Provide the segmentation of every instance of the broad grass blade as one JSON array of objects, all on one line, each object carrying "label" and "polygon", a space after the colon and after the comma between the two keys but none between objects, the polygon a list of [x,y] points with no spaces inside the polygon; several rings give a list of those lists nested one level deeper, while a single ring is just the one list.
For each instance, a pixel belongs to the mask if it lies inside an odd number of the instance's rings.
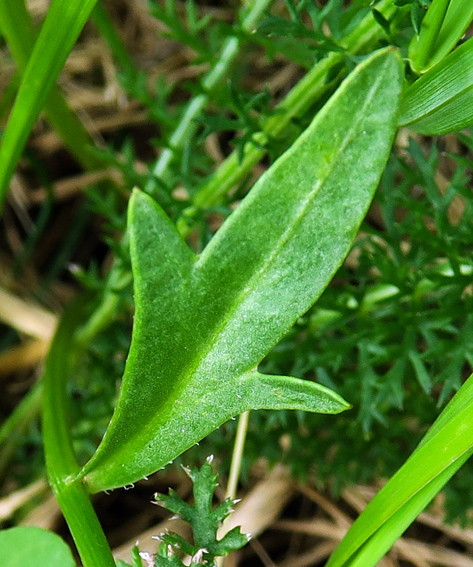
[{"label": "broad grass blade", "polygon": [[54,0],[51,5],[32,54],[25,69],[17,96],[5,130],[0,148],[0,211],[8,188],[10,180],[28,136],[66,59],[97,0]]},{"label": "broad grass blade", "polygon": [[440,63],[407,88],[403,96],[401,107],[400,125],[406,126],[424,135],[439,135],[463,129],[473,123],[473,37],[458,48]]},{"label": "broad grass blade", "polygon": [[471,417],[473,406],[473,377],[470,377],[444,410],[409,459],[370,503],[353,525],[330,558],[327,567],[373,567],[418,515],[473,453],[473,424]]},{"label": "broad grass blade", "polygon": [[129,227],[135,288],[136,310],[133,337],[117,408],[102,444],[80,475],[92,492],[128,484],[160,468],[231,417],[251,408],[294,408],[327,413],[342,411],[349,405],[331,391],[312,382],[288,377],[263,376],[256,369],[265,355],[320,295],[348,252],[373,195],[386,162],[395,132],[403,69],[398,54],[391,49],[376,53],[359,66],[346,80],[295,144],[264,174],[199,257],[195,258],[158,205],[142,192],[135,192],[130,204]]}]

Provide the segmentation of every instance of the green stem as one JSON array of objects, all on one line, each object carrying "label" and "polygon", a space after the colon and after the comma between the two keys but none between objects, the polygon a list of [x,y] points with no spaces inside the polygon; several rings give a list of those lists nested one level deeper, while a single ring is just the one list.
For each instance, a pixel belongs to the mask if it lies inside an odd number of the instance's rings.
[{"label": "green stem", "polygon": [[[75,337],[78,344],[85,349],[91,342],[98,333],[111,323],[115,315],[121,298],[120,291],[131,283],[132,275],[129,269],[119,259],[114,262],[100,303],[92,315],[80,329],[76,332]],[[127,232],[122,239],[122,243],[127,243]]]},{"label": "green stem", "polygon": [[[177,127],[169,139],[169,148],[164,148],[159,158],[152,169],[153,175],[161,180],[165,184],[170,182],[171,176],[170,166],[176,155],[194,135],[197,128],[196,119],[208,103],[210,92],[218,86],[227,75],[231,66],[240,51],[240,39],[234,35],[225,40],[219,59],[202,81],[202,87],[205,92],[197,96],[190,101]],[[255,0],[249,12],[242,22],[242,30],[250,33],[274,0]],[[153,196],[156,183],[151,180],[144,190]]]},{"label": "green stem", "polygon": [[82,560],[84,567],[115,567],[115,562],[99,521],[96,515],[85,487],[74,479],[80,467],[76,461],[68,426],[68,411],[67,380],[82,351],[73,341],[75,330],[79,321],[83,302],[79,298],[66,310],[53,340],[46,364],[44,378],[43,409],[43,436],[47,470],[50,484],[66,520]]},{"label": "green stem", "polygon": [[217,204],[226,193],[233,187],[263,158],[267,151],[264,147],[271,137],[276,137],[289,125],[293,118],[299,115],[327,90],[333,86],[326,81],[329,72],[334,66],[342,62],[344,58],[343,54],[332,52],[312,68],[288,94],[284,100],[276,106],[276,113],[265,121],[262,131],[254,135],[254,139],[257,144],[247,143],[244,149],[244,157],[241,161],[237,151],[232,152],[212,176],[211,180],[198,191],[194,199],[194,205],[199,208]]},{"label": "green stem", "polygon": [[[38,415],[38,410],[41,404],[42,390],[42,382],[37,382],[25,396],[15,409],[15,410],[0,427],[0,445],[7,441],[9,437],[13,434],[16,429],[26,427],[31,420]],[[3,465],[3,457],[0,461]]]},{"label": "green stem", "polygon": [[31,421],[38,416],[41,407],[42,393],[42,382],[37,382],[23,398],[0,428],[0,478],[2,478],[9,465],[11,459],[16,449],[16,436],[20,433],[26,430]]},{"label": "green stem", "polygon": [[[263,158],[267,151],[264,147],[270,137],[276,137],[286,128],[294,118],[301,115],[311,107],[333,84],[326,81],[334,67],[342,63],[345,58],[344,54],[337,52],[332,52],[314,66],[288,94],[282,102],[277,105],[275,114],[265,121],[262,132],[253,136],[258,145],[247,143],[244,149],[244,158],[240,161],[238,151],[233,151],[212,176],[209,182],[202,187],[196,194],[194,198],[194,207],[189,208],[186,212],[186,217],[192,217],[195,212],[195,208],[201,208],[217,204],[235,185],[248,175],[249,171]],[[361,21],[356,28],[339,43],[348,53],[353,55],[360,52],[364,48],[373,44],[383,33],[382,29],[375,21],[370,11]],[[390,16],[396,8],[391,0],[385,0],[375,7],[386,17]],[[183,219],[179,226],[181,233],[186,234],[190,230]]]},{"label": "green stem", "polygon": [[246,411],[240,415],[238,425],[233,452],[228,483],[226,493],[226,498],[229,498],[233,500],[236,498],[238,482],[239,480],[245,443],[249,420],[250,411]]},{"label": "green stem", "polygon": [[[250,415],[250,410],[240,413],[236,436],[233,450],[229,477],[225,497],[234,500],[236,499],[238,483],[241,471],[241,467],[244,450]],[[218,557],[216,561],[217,567],[224,567],[226,562],[224,557]],[[224,527],[227,527],[230,521],[231,515],[224,520]]]}]

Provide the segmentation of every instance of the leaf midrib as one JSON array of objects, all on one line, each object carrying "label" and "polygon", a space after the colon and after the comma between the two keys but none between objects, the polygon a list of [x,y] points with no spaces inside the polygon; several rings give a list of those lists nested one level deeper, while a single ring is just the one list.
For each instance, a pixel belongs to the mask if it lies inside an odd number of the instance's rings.
[{"label": "leaf midrib", "polygon": [[[170,399],[176,400],[191,381],[195,381],[197,371],[212,350],[234,314],[254,289],[256,282],[260,280],[270,265],[274,263],[276,257],[288,241],[299,224],[307,214],[309,206],[315,197],[324,186],[335,168],[339,157],[353,140],[359,130],[359,125],[364,118],[366,109],[371,104],[384,75],[380,72],[377,78],[364,101],[360,117],[346,133],[323,178],[314,184],[313,188],[304,201],[302,206],[297,209],[300,213],[292,216],[296,219],[283,233],[279,239],[277,245],[261,264],[261,266],[254,274],[229,305],[228,309],[224,311],[213,333],[209,334],[206,342],[202,343],[196,354],[183,369],[176,381],[171,395],[164,405],[164,410],[157,413],[155,418],[151,420],[147,431],[155,430],[155,424],[163,421],[173,410],[173,404],[169,403]],[[208,257],[204,251],[191,268],[191,282],[198,282],[196,273],[205,267],[204,263]],[[258,361],[255,365],[246,369],[242,372],[255,371],[260,361]],[[282,336],[286,330],[282,330],[279,335]],[[324,113],[330,112],[329,107]],[[192,379],[186,379],[189,375]]]},{"label": "leaf midrib", "polygon": [[[233,301],[229,302],[229,307],[222,314],[219,322],[215,324],[214,332],[208,334],[208,338],[197,350],[195,356],[190,358],[187,365],[182,369],[175,381],[175,386],[161,408],[150,421],[145,431],[149,433],[156,431],[156,425],[167,421],[167,417],[174,411],[172,400],[177,400],[189,384],[196,381],[197,371],[214,347],[233,315],[255,288],[256,283],[274,262],[276,257],[289,240],[296,228],[307,214],[309,206],[317,194],[323,189],[338,163],[338,158],[355,137],[360,124],[366,115],[366,109],[371,103],[383,79],[385,65],[383,65],[378,75],[364,100],[362,109],[357,120],[348,130],[332,159],[323,178],[314,184],[307,198],[303,200],[303,206],[295,209],[301,212],[293,215],[294,221],[282,234],[270,254],[264,258],[259,268],[235,296]],[[133,454],[138,454],[142,449],[143,443],[139,443],[141,448],[137,450],[136,438],[149,439],[142,429],[122,443],[119,453],[130,454],[129,449],[130,444],[134,446]],[[190,286],[198,281],[197,272],[205,267],[206,255],[206,249],[193,265],[191,271]],[[324,118],[338,101],[338,99],[323,109],[324,115],[319,120]],[[257,369],[260,360],[253,367],[246,369],[242,373]],[[284,335],[285,330],[281,331],[279,336]],[[192,302],[192,294],[187,296]],[[210,246],[211,254],[214,246]],[[105,458],[105,464],[109,458]]]},{"label": "leaf midrib", "polygon": [[[221,322],[217,324],[214,333],[208,336],[213,340],[208,340],[207,348],[205,348],[205,355],[201,356],[197,364],[192,365],[194,375],[201,363],[211,351],[216,341],[215,338],[221,336],[223,330],[227,326],[233,315],[255,288],[256,282],[262,279],[263,275],[268,271],[268,267],[272,265],[276,258],[287,243],[297,227],[308,213],[309,206],[315,197],[326,184],[337,164],[337,158],[341,155],[348,145],[355,137],[356,132],[359,130],[359,125],[365,116],[364,112],[371,102],[381,80],[379,75],[363,104],[363,113],[360,113],[360,117],[353,126],[349,129],[333,159],[324,177],[313,185],[311,191],[303,202],[303,206],[298,208],[301,212],[298,214],[293,215],[294,221],[282,234],[277,243],[269,255],[265,257],[259,269],[255,271],[247,283],[235,297],[234,301],[229,304],[229,308],[222,314]],[[200,269],[200,265],[206,260],[204,251],[191,270],[195,272]],[[256,368],[260,361],[259,360],[255,367],[246,369],[246,371]],[[281,331],[281,337],[286,331]],[[199,352],[203,351],[202,347]]]}]

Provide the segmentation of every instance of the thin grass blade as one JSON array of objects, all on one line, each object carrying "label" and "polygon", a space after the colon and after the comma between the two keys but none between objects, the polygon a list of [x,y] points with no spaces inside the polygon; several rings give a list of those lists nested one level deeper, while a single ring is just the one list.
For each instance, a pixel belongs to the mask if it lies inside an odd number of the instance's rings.
[{"label": "thin grass blade", "polygon": [[412,69],[419,73],[424,70],[436,47],[439,33],[441,29],[450,4],[452,0],[434,0],[429,8],[428,12],[424,17],[421,26],[419,34],[413,38],[409,46],[409,57]]},{"label": "thin grass blade", "polygon": [[[88,169],[97,169],[103,165],[100,159],[88,149],[93,146],[94,142],[75,113],[71,109],[57,88],[53,86],[45,104],[44,111],[48,120],[63,140],[71,152],[82,166]],[[21,0],[0,0],[0,30],[20,70],[20,74],[24,73],[38,34],[31,17],[26,8],[25,3]]]},{"label": "thin grass blade", "polygon": [[420,34],[413,39],[409,47],[409,57],[413,70],[419,74],[424,73],[442,61],[456,45],[467,29],[473,19],[473,2],[469,0],[434,0],[422,22]]},{"label": "thin grass blade", "polygon": [[35,46],[24,72],[17,96],[4,133],[0,150],[0,212],[9,184],[10,180],[32,127],[41,111],[66,59],[97,0],[53,0]]}]

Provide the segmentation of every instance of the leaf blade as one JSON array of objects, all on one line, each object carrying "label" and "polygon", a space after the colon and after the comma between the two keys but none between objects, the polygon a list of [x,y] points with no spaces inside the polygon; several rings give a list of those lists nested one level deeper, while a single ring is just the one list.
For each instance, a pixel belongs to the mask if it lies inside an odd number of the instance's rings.
[{"label": "leaf blade", "polygon": [[413,38],[409,46],[409,57],[413,70],[419,74],[424,73],[438,64],[450,53],[467,29],[473,18],[473,4],[468,0],[434,0],[428,10],[422,22],[420,33]]},{"label": "leaf blade", "polygon": [[54,0],[50,7],[39,36],[25,70],[15,102],[6,127],[0,147],[0,212],[8,188],[9,182],[28,136],[69,53],[97,0]]},{"label": "leaf blade", "polygon": [[[94,146],[93,140],[76,114],[72,111],[57,87],[53,86],[45,104],[44,111],[51,124],[57,131],[73,154],[84,167],[90,169],[96,169],[103,165],[102,161],[88,148]],[[0,0],[0,30],[18,66],[21,73],[23,73],[28,63],[29,58],[33,50],[37,35],[32,19],[26,8],[23,0]]]},{"label": "leaf blade", "polygon": [[[473,377],[470,377],[446,407],[424,437],[412,455],[369,504],[347,533],[332,555],[327,565],[329,567],[373,566],[380,557],[415,518],[471,455],[473,451],[473,425],[471,421],[471,410],[473,403]],[[377,556],[372,552],[377,548]]]},{"label": "leaf blade", "polygon": [[[130,236],[137,294],[136,326],[148,332],[146,341],[133,340],[118,407],[102,445],[81,474],[91,491],[129,483],[159,468],[234,415],[257,407],[282,408],[282,403],[312,411],[341,411],[349,406],[336,395],[308,382],[288,378],[262,377],[255,369],[267,352],[320,295],[345,256],[368,207],[387,158],[395,130],[402,77],[400,58],[390,49],[373,55],[352,74],[297,143],[263,176],[195,262],[152,199],[137,192],[130,207]],[[184,264],[178,283],[159,287],[170,278],[156,271],[155,263],[170,273],[179,265]],[[166,250],[157,246],[157,236],[163,231],[170,236]],[[169,305],[154,298],[159,291],[171,300]],[[157,222],[150,239],[146,221]],[[183,262],[174,262],[172,250],[183,257]],[[168,346],[160,338],[172,333]],[[251,393],[261,380],[259,396]],[[151,260],[143,261],[143,254],[148,254]],[[293,402],[298,390],[300,398]]]},{"label": "leaf blade", "polygon": [[425,135],[439,135],[463,129],[473,123],[473,38],[468,40],[445,59],[408,87],[403,95],[399,125],[408,127]]},{"label": "leaf blade", "polygon": [[71,550],[63,540],[56,534],[47,530],[33,526],[21,526],[0,531],[0,546],[2,557],[2,565],[5,567],[36,567],[39,565],[47,565],[51,567],[75,567],[75,562]]}]

